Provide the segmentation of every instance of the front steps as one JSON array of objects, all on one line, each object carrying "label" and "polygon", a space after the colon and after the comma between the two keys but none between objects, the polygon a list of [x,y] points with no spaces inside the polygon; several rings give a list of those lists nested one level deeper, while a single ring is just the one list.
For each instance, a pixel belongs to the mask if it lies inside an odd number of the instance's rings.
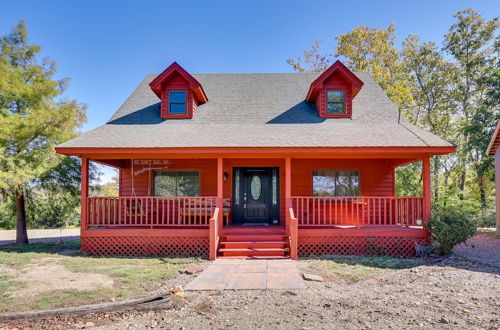
[{"label": "front steps", "polygon": [[224,257],[276,257],[281,258],[289,256],[289,239],[282,227],[232,227],[226,228],[220,238],[218,252],[219,256]]}]

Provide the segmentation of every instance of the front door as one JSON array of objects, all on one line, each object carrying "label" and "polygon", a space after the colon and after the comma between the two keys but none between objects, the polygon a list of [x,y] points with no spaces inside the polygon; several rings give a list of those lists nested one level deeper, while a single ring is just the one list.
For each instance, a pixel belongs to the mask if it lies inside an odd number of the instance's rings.
[{"label": "front door", "polygon": [[276,214],[279,209],[277,205],[278,203],[278,168],[234,168],[233,194],[238,194],[238,197],[234,196],[233,201],[233,222],[239,224],[247,225],[252,224],[270,224],[278,222],[278,215]]}]

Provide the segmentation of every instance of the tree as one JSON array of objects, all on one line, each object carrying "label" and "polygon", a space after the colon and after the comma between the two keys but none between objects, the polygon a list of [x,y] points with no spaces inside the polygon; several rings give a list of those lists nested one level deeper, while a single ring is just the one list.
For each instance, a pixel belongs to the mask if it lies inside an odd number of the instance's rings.
[{"label": "tree", "polygon": [[[435,42],[425,42],[421,44],[419,38],[414,35],[409,35],[402,44],[401,56],[403,64],[408,71],[409,85],[412,95],[412,102],[407,105],[406,118],[415,125],[425,128],[448,141],[457,142],[457,122],[454,118],[456,114],[455,108],[451,101],[451,94],[453,86],[454,76],[453,66],[440,52]],[[434,201],[439,200],[439,188],[438,182],[442,168],[441,161],[445,158],[434,156],[432,160],[432,174],[433,190]],[[456,157],[444,156],[452,159]]]},{"label": "tree", "polygon": [[466,9],[455,14],[456,21],[445,36],[444,50],[455,59],[456,80],[452,96],[454,100],[459,114],[463,119],[460,127],[463,140],[461,142],[457,151],[460,158],[460,178],[459,184],[461,200],[464,198],[468,162],[473,162],[478,182],[481,186],[484,179],[484,169],[480,164],[485,160],[484,150],[479,150],[478,140],[471,135],[476,129],[481,128],[481,124],[486,124],[487,129],[492,126],[483,121],[492,117],[480,112],[492,110],[481,106],[489,85],[484,83],[483,76],[488,74],[496,61],[498,65],[498,52],[494,53],[492,43],[495,37],[495,32],[499,25],[498,18],[487,21],[482,18],[479,13],[471,9]]},{"label": "tree", "polygon": [[99,186],[98,190],[100,196],[111,197],[115,197],[119,196],[119,179],[117,175],[119,173],[116,173],[111,179],[111,181],[103,184]]},{"label": "tree", "polygon": [[0,38],[0,187],[14,196],[16,212],[17,243],[28,243],[26,224],[26,192],[31,182],[58,164],[60,157],[54,151],[54,146],[75,136],[77,128],[85,121],[85,105],[80,104],[76,101],[63,98],[63,94],[67,85],[67,79],[59,80],[54,80],[55,63],[47,59],[39,60],[38,55],[41,49],[39,45],[31,45],[27,43],[27,33],[26,24],[22,21],[13,28],[11,33]]},{"label": "tree", "polygon": [[395,41],[395,26],[391,24],[387,29],[377,29],[364,26],[358,27],[347,33],[336,37],[337,42],[337,46],[334,54],[320,54],[320,48],[321,41],[317,41],[309,50],[304,50],[304,66],[302,63],[303,58],[300,57],[296,60],[292,58],[288,59],[288,63],[293,66],[295,71],[302,72],[306,71],[313,72],[322,72],[333,62],[335,57],[342,57],[349,68],[355,71],[369,72],[378,84],[383,88],[394,103],[401,109],[411,101],[412,95],[406,80],[406,72],[397,49],[394,45]]},{"label": "tree", "polygon": [[[361,26],[336,37],[337,45],[333,55],[319,51],[320,42],[316,42],[311,49],[304,52],[305,63],[302,58],[287,60],[298,71],[322,71],[334,61],[334,57],[341,57],[351,70],[368,72],[389,96],[409,122],[428,130],[458,146],[456,153],[432,158],[433,206],[445,210],[458,206],[465,207],[477,216],[479,210],[486,210],[491,203],[493,171],[492,160],[485,152],[491,133],[500,117],[500,66],[499,62],[500,38],[496,34],[499,25],[497,17],[486,21],[477,11],[466,9],[454,15],[456,20],[444,37],[444,46],[441,50],[435,42],[421,42],[417,36],[411,35],[406,38],[399,49],[396,45],[395,25],[382,29]],[[418,164],[410,164],[397,169],[396,182],[397,193],[403,195],[418,195],[421,185],[421,171]]]},{"label": "tree", "polygon": [[398,50],[395,46],[396,37],[394,24],[390,24],[386,29],[379,29],[363,26],[358,27],[347,33],[336,37],[338,45],[336,51],[336,56],[344,57],[348,66],[356,71],[368,72],[387,94],[399,109],[404,111],[409,103],[412,101],[412,95],[407,77],[407,70],[402,61]]},{"label": "tree", "polygon": [[299,56],[297,60],[290,58],[287,61],[287,63],[293,66],[295,71],[300,72],[321,72],[327,69],[332,63],[332,55],[321,55],[319,50],[321,43],[319,39],[311,46],[311,50],[305,50],[303,55],[306,66],[304,67],[302,63],[303,58]]}]

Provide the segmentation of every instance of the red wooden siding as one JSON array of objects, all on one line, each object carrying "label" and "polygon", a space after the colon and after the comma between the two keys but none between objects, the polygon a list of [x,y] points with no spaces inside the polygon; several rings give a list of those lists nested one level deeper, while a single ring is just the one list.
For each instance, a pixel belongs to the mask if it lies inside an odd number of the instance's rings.
[{"label": "red wooden siding", "polygon": [[[194,97],[193,93],[189,87],[189,83],[187,80],[177,73],[174,73],[168,80],[164,82],[162,86],[161,109],[161,118],[164,119],[170,118],[177,119],[188,118],[192,118],[196,107],[194,105],[198,105]],[[169,114],[168,110],[169,104],[169,98],[168,100],[169,91],[186,91],[186,114]]]},{"label": "red wooden siding", "polygon": [[[324,84],[324,89],[318,94],[318,98],[316,100],[316,104],[320,117],[351,117],[352,113],[352,90],[350,82],[348,82],[337,73],[333,73],[331,77],[326,80]],[[345,94],[345,106],[346,114],[331,114],[327,113],[327,90],[344,90]]]},{"label": "red wooden siding", "polygon": [[360,195],[367,196],[394,196],[394,169],[384,160],[378,160],[360,159],[356,160],[328,159],[318,159],[314,160],[302,159],[292,159],[292,196],[312,196],[312,171],[321,169],[360,170]]},{"label": "red wooden siding", "polygon": [[[306,99],[307,102],[313,102],[316,104],[320,117],[327,118],[350,118],[352,113],[352,100],[363,86],[363,82],[343,64],[339,61],[337,61],[321,74],[316,80],[312,82],[308,93]],[[341,89],[345,91],[345,100],[346,112],[343,114],[333,114],[327,113],[326,89]]]},{"label": "red wooden siding", "polygon": [[[292,196],[313,196],[312,183],[312,170],[319,169],[360,170],[360,196],[394,196],[395,192],[394,177],[394,169],[384,160],[317,160],[297,159],[292,161]],[[383,212],[390,212],[389,206],[385,205],[386,201],[381,198],[376,200],[369,200],[370,207],[366,209],[364,214],[369,218],[379,218],[383,216]],[[347,224],[352,223],[351,215],[346,215],[340,223]],[[325,210],[318,209],[316,212],[325,214]],[[346,210],[351,209],[346,206]],[[295,216],[300,217],[300,213]]]},{"label": "red wooden siding", "polygon": [[[291,188],[292,196],[312,196],[312,172],[316,169],[355,169],[360,171],[360,195],[365,196],[394,196],[394,168],[385,160],[359,159],[355,160],[331,159],[317,159],[313,161],[308,159],[292,159],[292,181]],[[227,179],[223,184],[224,198],[232,198],[233,167],[278,167],[280,174],[280,220],[283,224],[285,220],[285,169],[284,171],[285,161],[281,159],[224,159],[222,172],[227,173]],[[216,163],[216,159],[201,159],[197,160],[183,159],[173,159],[167,166],[166,170],[200,170],[200,196],[217,196]],[[134,176],[134,188],[136,196],[152,196],[152,186],[153,174],[146,171]],[[130,165],[120,171],[120,196],[133,196],[132,190],[131,169]],[[134,171],[140,170],[148,165],[135,165]],[[369,210],[378,214],[378,204]]]},{"label": "red wooden siding", "polygon": [[[164,170],[198,170],[200,173],[200,196],[216,196],[217,193],[216,188],[216,159],[189,160],[176,159],[171,161]],[[146,171],[134,176],[134,188],[136,196],[148,196],[152,195],[152,188],[153,173]],[[133,196],[132,185],[131,168],[130,161],[128,167],[120,171],[120,182],[119,186],[120,196]],[[134,171],[140,170],[142,168],[151,166],[144,165],[139,166],[134,166]],[[160,167],[154,165],[150,167]]]}]

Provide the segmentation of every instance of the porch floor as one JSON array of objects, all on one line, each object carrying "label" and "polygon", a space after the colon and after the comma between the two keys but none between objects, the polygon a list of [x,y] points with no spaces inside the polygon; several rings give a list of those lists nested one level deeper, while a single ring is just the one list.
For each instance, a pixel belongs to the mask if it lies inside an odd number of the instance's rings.
[{"label": "porch floor", "polygon": [[186,286],[186,290],[194,291],[211,290],[245,290],[258,289],[262,290],[267,289],[301,289],[305,288],[304,280],[301,277],[295,261],[288,259],[243,259],[224,258],[216,260],[210,265],[198,276]]},{"label": "porch floor", "polygon": [[[299,230],[316,229],[335,229],[339,230],[346,229],[388,229],[392,230],[396,229],[407,230],[423,229],[423,226],[396,226],[386,225],[382,226],[376,225],[364,225],[357,227],[353,225],[340,225],[326,226],[322,225],[318,226],[304,226],[298,225]],[[171,230],[180,229],[184,230],[195,229],[206,229],[209,227],[204,225],[196,226],[151,226],[146,225],[142,226],[96,226],[89,228],[89,230],[96,229],[156,229],[166,229]],[[223,230],[247,231],[245,232],[254,231],[258,232],[269,231],[284,230],[285,226],[252,226],[230,225],[228,226],[223,226]]]}]

